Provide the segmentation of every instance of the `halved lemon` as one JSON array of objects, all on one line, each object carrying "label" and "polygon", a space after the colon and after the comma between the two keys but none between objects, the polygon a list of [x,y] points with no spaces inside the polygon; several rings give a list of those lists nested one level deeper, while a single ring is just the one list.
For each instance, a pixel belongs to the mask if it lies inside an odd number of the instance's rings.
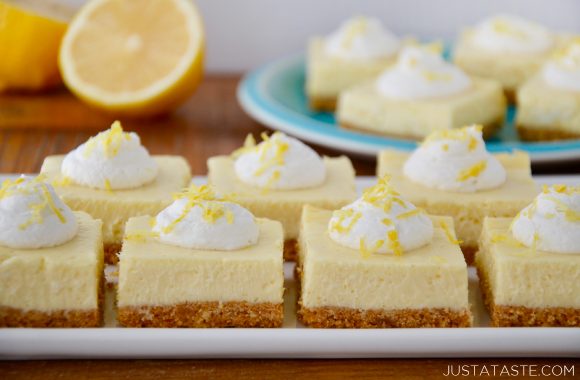
[{"label": "halved lemon", "polygon": [[14,89],[35,90],[47,88],[60,83],[60,78],[57,61],[60,42],[66,30],[68,21],[72,15],[71,10],[53,1],[45,0],[0,0],[0,92],[4,89]]},{"label": "halved lemon", "polygon": [[78,97],[99,108],[118,114],[130,116],[146,116],[164,113],[172,109],[192,94],[202,78],[204,49],[204,33],[202,19],[196,8],[190,0],[91,0],[79,12],[71,22],[62,42],[59,58],[61,73],[65,83]]}]

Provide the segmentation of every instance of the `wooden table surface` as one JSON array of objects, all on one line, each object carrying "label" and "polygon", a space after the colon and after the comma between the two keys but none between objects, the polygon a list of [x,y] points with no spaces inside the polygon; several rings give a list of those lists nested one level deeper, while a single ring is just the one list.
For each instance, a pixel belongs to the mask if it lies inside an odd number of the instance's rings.
[{"label": "wooden table surface", "polygon": [[[173,379],[196,376],[206,378],[320,378],[324,379],[372,377],[420,379],[443,378],[448,365],[461,365],[546,364],[575,365],[576,376],[580,376],[580,362],[576,360],[530,359],[407,359],[374,360],[191,360],[101,361],[93,360],[0,362],[0,379],[31,379],[72,378],[76,379],[151,378]],[[257,134],[266,129],[248,117],[240,108],[234,95],[239,76],[209,76],[193,97],[171,116],[154,120],[140,121],[121,120],[127,130],[137,131],[152,154],[178,154],[187,157],[195,175],[205,175],[207,158],[217,154],[227,154],[240,145],[248,133]],[[106,129],[115,118],[88,108],[62,89],[45,95],[0,95],[0,173],[33,173],[39,170],[44,157],[51,154],[66,153],[100,130]],[[580,161],[538,166],[533,167],[534,174],[580,173]],[[371,160],[352,157],[358,175],[374,175],[375,163]],[[336,155],[332,150],[315,147],[322,154]]]}]

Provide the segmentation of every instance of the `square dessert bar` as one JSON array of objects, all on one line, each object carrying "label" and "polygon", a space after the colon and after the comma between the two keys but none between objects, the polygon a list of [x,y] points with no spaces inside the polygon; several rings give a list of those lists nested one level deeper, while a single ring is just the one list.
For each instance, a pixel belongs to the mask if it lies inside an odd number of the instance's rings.
[{"label": "square dessert bar", "polygon": [[469,74],[488,78],[492,78],[500,82],[510,103],[515,102],[517,88],[536,73],[551,53],[551,50],[542,53],[530,54],[523,54],[504,52],[505,53],[490,52],[473,45],[470,40],[471,31],[466,31],[462,35],[453,53],[453,62]]},{"label": "square dessert bar", "polygon": [[297,273],[300,278],[301,289],[298,314],[303,323],[311,327],[326,328],[438,327],[468,327],[473,323],[468,301],[468,286],[467,267],[460,249],[454,242],[453,221],[450,217],[433,217],[434,227],[434,237],[431,243],[423,247],[404,253],[400,256],[389,254],[374,254],[364,258],[358,250],[345,247],[333,241],[327,233],[327,226],[333,212],[306,206],[303,214],[299,247],[299,259]]},{"label": "square dessert bar", "polygon": [[103,221],[103,236],[106,262],[112,264],[119,262],[116,254],[120,251],[125,223],[130,217],[144,215],[155,215],[172,202],[172,195],[188,186],[191,179],[190,168],[184,158],[177,156],[153,156],[159,167],[158,176],[154,181],[141,187],[133,189],[108,191],[76,185],[64,178],[61,172],[61,166],[64,156],[47,156],[40,171],[54,187],[57,193],[70,208],[74,210],[84,211],[94,217]]},{"label": "square dessert bar", "polygon": [[500,187],[493,189],[469,193],[452,192],[429,188],[408,179],[403,172],[403,166],[410,154],[392,150],[385,150],[379,153],[378,162],[378,176],[390,175],[393,186],[407,199],[418,207],[424,208],[429,214],[451,216],[454,220],[457,234],[467,261],[471,264],[476,251],[484,217],[488,216],[503,217],[514,217],[517,213],[531,202],[538,193],[538,188],[531,176],[529,156],[523,152],[515,151],[511,154],[503,153],[494,155],[506,169],[507,178],[505,183]]},{"label": "square dessert bar", "polygon": [[264,190],[245,184],[237,178],[234,168],[234,160],[228,156],[218,156],[208,159],[208,181],[218,194],[234,194],[235,201],[252,212],[256,216],[280,221],[284,228],[284,236],[287,243],[286,256],[292,258],[294,249],[295,241],[298,237],[302,207],[307,204],[322,208],[335,210],[353,201],[357,196],[355,186],[355,174],[350,160],[345,157],[330,158],[326,157],[323,158],[327,173],[325,181],[321,186],[310,188],[294,190]]},{"label": "square dessert bar", "polygon": [[380,94],[374,82],[367,83],[353,87],[341,93],[337,113],[337,118],[342,128],[361,130],[392,136],[407,138],[420,139],[435,131],[461,127],[465,125],[480,124],[484,127],[483,131],[485,137],[492,136],[504,123],[506,102],[500,84],[492,80],[472,77],[472,87],[460,93],[440,98],[404,100],[388,98]]},{"label": "square dessert bar", "polygon": [[79,232],[72,240],[55,247],[32,249],[17,249],[0,246],[0,327],[99,327],[102,323],[103,285],[103,251],[101,227],[101,221],[92,219],[89,215],[81,212],[74,212],[79,225]]},{"label": "square dessert bar", "polygon": [[308,47],[306,83],[306,92],[309,99],[310,107],[315,110],[324,111],[334,111],[339,93],[343,90],[361,82],[372,79],[379,75],[382,71],[395,62],[396,55],[386,58],[367,60],[346,60],[330,56],[324,52],[324,39],[321,37],[316,37],[311,40]]},{"label": "square dessert bar", "polygon": [[524,141],[537,141],[580,138],[580,92],[560,89],[550,86],[538,75],[523,85],[518,91],[518,111],[516,115],[516,124],[519,135]]},{"label": "square dessert bar", "polygon": [[479,250],[476,256],[476,265],[485,302],[490,312],[492,324],[499,327],[520,326],[571,326],[580,327],[580,255],[545,252],[524,246],[514,239],[510,230],[511,218],[485,218]]},{"label": "square dessert bar", "polygon": [[283,320],[283,292],[284,288],[283,259],[283,231],[279,222],[257,218],[260,234],[257,244],[246,248],[230,251],[202,250],[179,247],[159,242],[151,235],[150,217],[136,217],[129,220],[126,227],[126,233],[119,265],[118,304],[118,319],[121,325],[129,327],[281,327]]}]

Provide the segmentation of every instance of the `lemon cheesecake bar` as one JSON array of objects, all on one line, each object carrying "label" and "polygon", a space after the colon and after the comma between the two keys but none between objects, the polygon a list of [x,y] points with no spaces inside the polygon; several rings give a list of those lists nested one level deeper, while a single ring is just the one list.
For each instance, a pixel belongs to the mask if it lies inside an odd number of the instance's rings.
[{"label": "lemon cheesecake bar", "polygon": [[57,196],[52,187],[40,178],[21,177],[17,180],[4,182],[0,191],[0,327],[96,327],[102,324],[103,272],[103,254],[101,222],[82,212],[72,212]]},{"label": "lemon cheesecake bar", "polygon": [[485,20],[475,27],[464,30],[454,50],[453,59],[455,63],[469,74],[496,80],[500,82],[510,102],[515,102],[515,95],[518,87],[535,74],[549,56],[558,43],[558,38],[546,28],[536,23],[513,15],[501,14]]},{"label": "lemon cheesecake bar", "polygon": [[283,231],[279,222],[256,218],[246,209],[223,198],[216,197],[207,186],[194,187],[178,196],[174,202],[155,217],[133,217],[128,221],[119,266],[118,303],[118,319],[121,325],[131,327],[281,327],[283,319]]},{"label": "lemon cheesecake bar", "polygon": [[472,325],[472,317],[468,301],[468,284],[467,267],[453,231],[453,220],[448,217],[431,217],[402,198],[389,186],[386,179],[381,179],[377,185],[365,191],[363,197],[351,204],[334,212],[306,206],[302,218],[299,251],[298,274],[300,279],[299,318],[306,326],[322,328],[449,327],[467,327]]},{"label": "lemon cheesecake bar", "polygon": [[442,59],[439,47],[431,45],[407,47],[400,54],[396,65],[384,71],[377,79],[351,87],[340,94],[337,110],[337,118],[341,127],[384,135],[414,139],[421,139],[435,131],[457,128],[467,124],[476,123],[483,125],[486,137],[494,134],[502,125],[505,117],[506,103],[500,84],[494,80],[468,76],[458,68]]},{"label": "lemon cheesecake bar", "polygon": [[221,194],[234,194],[237,202],[247,208],[257,216],[280,221],[284,227],[285,245],[285,257],[292,260],[295,256],[295,244],[299,231],[300,219],[303,206],[308,204],[327,209],[337,209],[347,204],[356,198],[355,175],[351,162],[347,157],[322,158],[313,150],[298,140],[278,132],[269,137],[263,136],[264,141],[257,145],[251,136],[246,141],[245,146],[230,156],[221,156],[213,157],[208,160],[208,182]]},{"label": "lemon cheesecake bar", "polygon": [[476,256],[476,263],[483,295],[491,316],[492,325],[502,327],[543,326],[580,327],[580,188],[570,188],[560,185],[545,189],[538,197],[515,218],[485,218],[479,251]]},{"label": "lemon cheesecake bar", "polygon": [[569,139],[580,139],[580,38],[563,48],[558,50],[551,59],[546,62],[540,73],[525,83],[518,91],[518,111],[516,115],[516,126],[521,139],[529,141],[535,141]]},{"label": "lemon cheesecake bar", "polygon": [[308,47],[306,77],[306,91],[311,109],[321,111],[334,111],[339,93],[353,85],[374,78],[387,67],[393,64],[400,44],[397,38],[391,33],[383,28],[380,21],[374,18],[356,17],[345,22],[338,30],[327,37],[315,37],[310,40]]},{"label": "lemon cheesecake bar", "polygon": [[186,160],[179,156],[151,156],[141,144],[137,134],[124,132],[120,124],[116,121],[110,129],[93,137],[67,155],[46,156],[40,172],[54,185],[56,191],[66,204],[74,210],[84,211],[95,218],[103,221],[103,233],[105,256],[105,261],[112,264],[118,261],[117,255],[120,251],[125,223],[130,217],[144,215],[154,215],[172,202],[171,195],[188,186],[191,179],[190,169]]},{"label": "lemon cheesecake bar", "polygon": [[501,217],[513,217],[534,198],[538,190],[531,176],[529,156],[523,152],[491,154],[487,152],[481,133],[481,127],[473,126],[451,131],[443,131],[432,134],[411,154],[394,150],[385,150],[379,153],[377,171],[379,176],[390,175],[394,186],[414,204],[427,210],[430,214],[452,216],[461,246],[468,263],[472,263],[476,251],[484,217],[488,216]]}]

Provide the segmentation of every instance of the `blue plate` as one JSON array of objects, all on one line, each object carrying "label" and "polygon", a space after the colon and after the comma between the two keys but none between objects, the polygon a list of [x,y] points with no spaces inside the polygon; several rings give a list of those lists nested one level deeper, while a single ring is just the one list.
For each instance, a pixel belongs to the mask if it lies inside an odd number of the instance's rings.
[{"label": "blue plate", "polygon": [[[271,128],[283,131],[309,142],[351,153],[374,157],[381,149],[390,148],[409,151],[415,148],[417,143],[412,141],[369,134],[339,128],[332,113],[313,112],[309,109],[304,90],[305,76],[305,55],[298,55],[272,62],[248,73],[238,85],[238,100],[245,111],[258,121]],[[508,112],[506,125],[497,136],[487,142],[488,150],[494,152],[504,152],[516,149],[527,151],[531,156],[533,162],[557,161],[580,158],[580,140],[554,142],[531,143],[519,141],[513,123],[516,110],[511,106]]]}]

